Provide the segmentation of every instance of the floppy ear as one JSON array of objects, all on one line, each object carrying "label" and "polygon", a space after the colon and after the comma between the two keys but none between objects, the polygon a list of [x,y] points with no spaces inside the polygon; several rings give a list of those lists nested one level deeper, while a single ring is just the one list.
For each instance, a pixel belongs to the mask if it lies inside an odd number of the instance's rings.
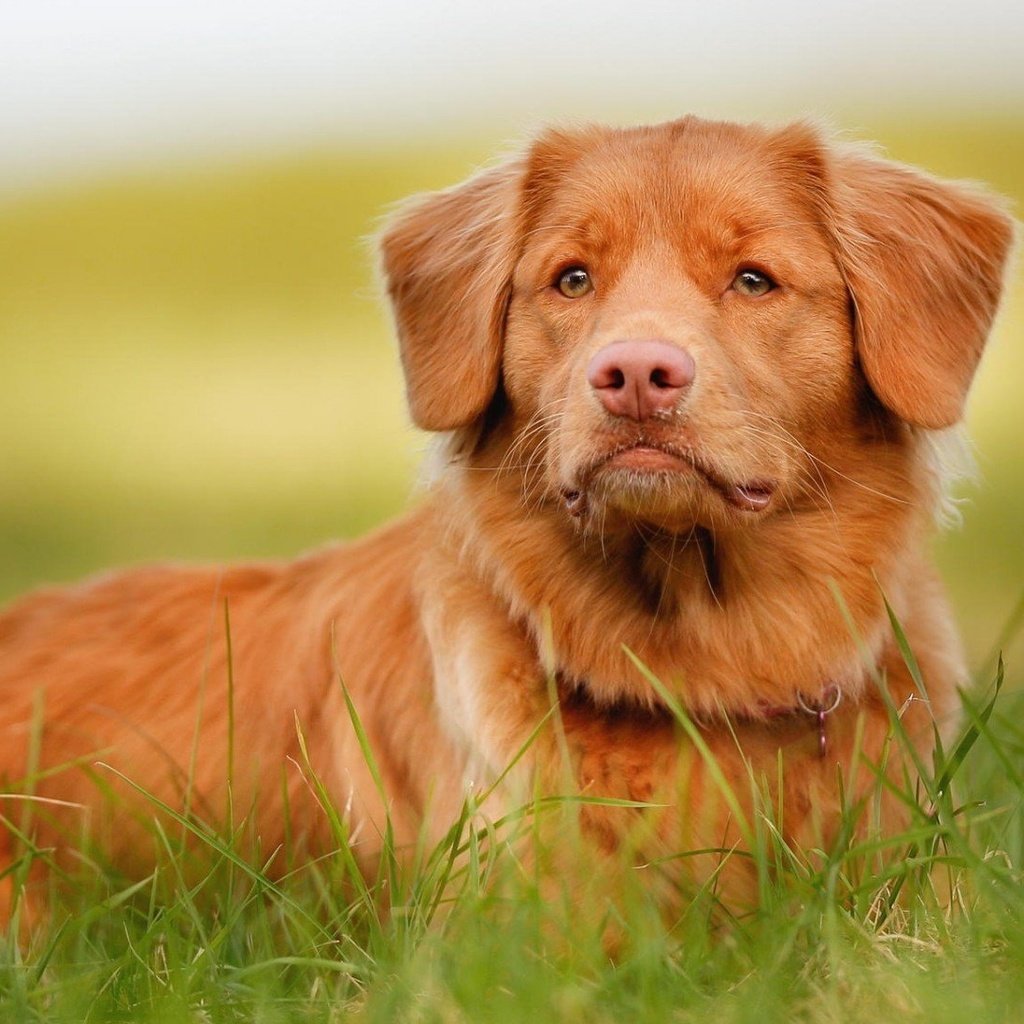
[{"label": "floppy ear", "polygon": [[427,430],[441,431],[469,425],[485,411],[497,388],[501,364],[502,336],[518,239],[517,214],[521,167],[516,161],[480,174],[460,186],[415,200],[396,215],[381,236],[383,267],[397,330],[410,410],[415,424]]},{"label": "floppy ear", "polygon": [[840,148],[833,156],[830,177],[832,227],[854,308],[856,339],[862,369],[874,393],[886,407],[911,424],[929,428],[949,427],[962,417],[966,396],[989,332],[1002,288],[1004,268],[1013,239],[1013,221],[990,197],[963,185],[937,181],[902,165]]}]

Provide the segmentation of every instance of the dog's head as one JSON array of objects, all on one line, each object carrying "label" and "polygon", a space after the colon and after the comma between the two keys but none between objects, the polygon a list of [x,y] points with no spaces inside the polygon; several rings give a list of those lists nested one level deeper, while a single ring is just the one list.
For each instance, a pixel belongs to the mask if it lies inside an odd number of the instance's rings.
[{"label": "dog's head", "polygon": [[384,271],[395,314],[413,419],[422,427],[496,441],[507,467],[529,466],[543,477],[537,489],[577,510],[588,505],[675,529],[743,524],[800,501],[816,468],[864,435],[900,436],[901,425],[936,429],[958,422],[998,302],[1013,224],[990,198],[853,149],[833,146],[806,124],[776,130],[687,119],[647,129],[555,131],[542,135],[523,156],[402,210],[383,235]]}]

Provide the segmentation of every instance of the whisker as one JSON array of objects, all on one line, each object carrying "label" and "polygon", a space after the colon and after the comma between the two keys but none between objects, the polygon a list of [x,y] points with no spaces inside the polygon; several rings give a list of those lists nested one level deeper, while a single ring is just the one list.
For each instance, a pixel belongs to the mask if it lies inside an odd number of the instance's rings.
[{"label": "whisker", "polygon": [[867,492],[898,504],[908,505],[912,503],[901,497],[878,490],[846,474],[812,452],[804,446],[787,430],[766,414],[756,412],[748,409],[748,415],[757,416],[769,421],[776,427],[788,434],[810,459],[839,477]]}]

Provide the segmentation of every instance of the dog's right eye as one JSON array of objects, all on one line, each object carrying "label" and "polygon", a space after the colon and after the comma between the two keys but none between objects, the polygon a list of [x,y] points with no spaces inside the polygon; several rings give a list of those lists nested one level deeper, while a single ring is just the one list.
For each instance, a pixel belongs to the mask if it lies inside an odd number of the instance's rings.
[{"label": "dog's right eye", "polygon": [[590,292],[593,286],[589,273],[583,266],[573,266],[563,271],[558,278],[556,284],[560,292],[568,298],[578,298]]}]

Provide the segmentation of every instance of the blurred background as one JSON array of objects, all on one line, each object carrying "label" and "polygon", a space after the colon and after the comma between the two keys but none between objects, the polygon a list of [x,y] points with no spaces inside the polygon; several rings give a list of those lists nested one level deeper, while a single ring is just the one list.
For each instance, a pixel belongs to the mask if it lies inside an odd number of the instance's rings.
[{"label": "blurred background", "polygon": [[[988,0],[970,2],[698,3],[518,3],[302,0],[179,0],[173,5],[71,0],[4,0],[0,13],[0,601],[39,583],[69,580],[104,567],[155,559],[215,559],[284,555],[365,530],[408,503],[423,439],[408,427],[395,353],[373,276],[372,234],[389,204],[410,193],[453,183],[533,129],[551,119],[658,120],[688,112],[750,120],[815,116],[940,175],[985,181],[1018,204],[1024,196],[1024,7]],[[1018,271],[973,396],[968,417],[982,475],[965,490],[964,526],[936,541],[976,669],[987,661],[1024,590],[1024,288]],[[1011,674],[1023,678],[1024,644],[1010,648]]]}]

